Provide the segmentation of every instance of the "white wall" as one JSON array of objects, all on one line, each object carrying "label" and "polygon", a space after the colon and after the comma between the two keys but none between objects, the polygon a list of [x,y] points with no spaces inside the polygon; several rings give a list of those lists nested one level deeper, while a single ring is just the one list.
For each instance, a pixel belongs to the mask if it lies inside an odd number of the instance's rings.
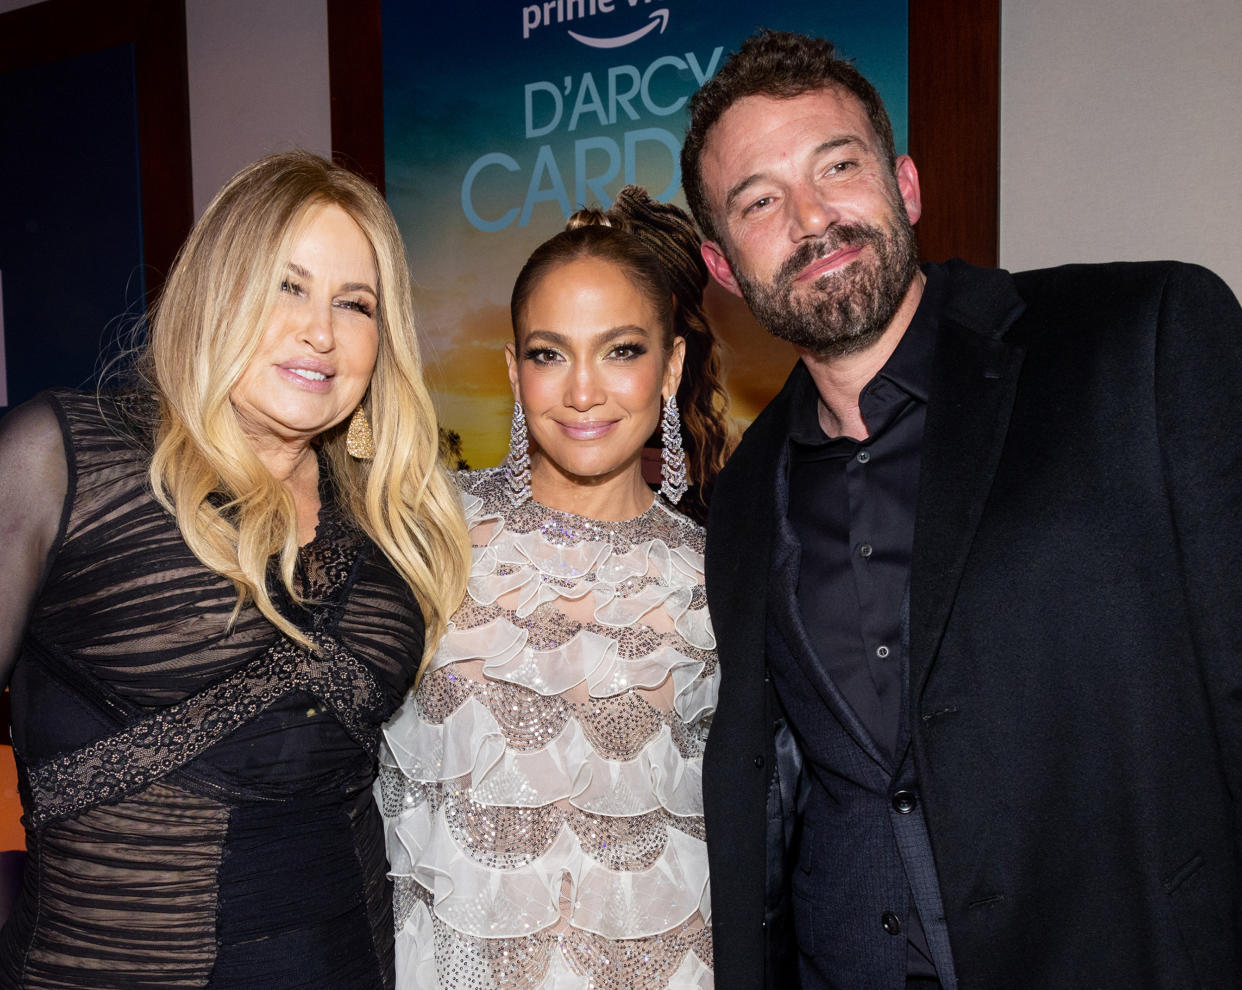
[{"label": "white wall", "polygon": [[1174,258],[1198,262],[1216,270],[1242,297],[1242,212],[1237,193],[1242,151],[1242,1],[1221,0],[1002,0],[1000,259],[1004,268],[1021,269],[1074,261]]},{"label": "white wall", "polygon": [[192,168],[195,215],[199,215],[213,195],[240,167],[268,153],[302,147],[327,156],[331,150],[327,20],[326,0],[186,0],[187,55],[190,98]]}]

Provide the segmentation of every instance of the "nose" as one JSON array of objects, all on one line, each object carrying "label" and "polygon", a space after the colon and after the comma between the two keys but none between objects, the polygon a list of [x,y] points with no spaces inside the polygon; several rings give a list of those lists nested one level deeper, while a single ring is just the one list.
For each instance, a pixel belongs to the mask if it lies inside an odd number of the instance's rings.
[{"label": "nose", "polygon": [[317,353],[326,353],[334,348],[333,310],[330,306],[310,306],[300,329],[299,339],[306,343]]},{"label": "nose", "polygon": [[591,360],[575,362],[571,369],[563,403],[568,407],[580,412],[585,412],[604,401],[603,391],[598,370]]},{"label": "nose", "polygon": [[790,216],[791,239],[796,240],[821,237],[839,218],[838,211],[820,195],[820,191],[810,184],[800,184],[789,191],[788,197]]}]

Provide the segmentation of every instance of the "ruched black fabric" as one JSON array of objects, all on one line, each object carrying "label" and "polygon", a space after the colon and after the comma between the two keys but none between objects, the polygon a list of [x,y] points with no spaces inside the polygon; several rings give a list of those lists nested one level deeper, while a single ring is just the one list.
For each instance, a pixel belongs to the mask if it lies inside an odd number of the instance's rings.
[{"label": "ruched black fabric", "polygon": [[393,983],[391,902],[380,821],[371,797],[379,728],[400,703],[422,653],[423,620],[411,593],[375,546],[334,507],[328,482],[315,539],[301,550],[298,575],[307,603],[298,607],[279,595],[278,607],[316,643],[314,652],[295,645],[248,604],[230,627],[236,595],[230,583],[201,565],[186,546],[173,519],[150,495],[144,404],[58,391],[45,397],[60,418],[69,473],[66,512],[12,677],[13,736],[27,829],[28,863],[22,895],[0,938],[0,987],[41,988],[383,988]]}]

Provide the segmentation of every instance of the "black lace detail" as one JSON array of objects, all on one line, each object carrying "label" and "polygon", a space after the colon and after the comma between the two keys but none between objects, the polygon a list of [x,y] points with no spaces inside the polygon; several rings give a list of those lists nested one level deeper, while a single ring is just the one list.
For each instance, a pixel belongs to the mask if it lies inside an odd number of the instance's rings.
[{"label": "black lace detail", "polygon": [[77,750],[28,768],[32,808],[28,816],[31,827],[37,829],[100,804],[121,800],[178,770],[290,692],[305,691],[324,701],[349,734],[373,756],[378,750],[380,727],[390,710],[383,689],[369,669],[331,637],[313,633],[314,654],[284,637],[256,659],[198,693]]},{"label": "black lace detail", "polygon": [[[322,487],[322,505],[314,539],[299,551],[294,579],[299,582],[302,605],[295,606],[274,576],[274,563],[269,585],[278,608],[299,628],[327,634],[334,631],[344,612],[347,593],[353,586],[355,573],[369,555],[373,546],[359,527],[342,512],[326,484]],[[321,479],[324,474],[321,464]]]},{"label": "black lace detail", "polygon": [[318,602],[337,594],[348,586],[351,573],[361,552],[368,542],[360,530],[333,504],[326,504],[322,509],[314,540],[299,553],[299,569],[303,584],[302,593],[308,602]]}]

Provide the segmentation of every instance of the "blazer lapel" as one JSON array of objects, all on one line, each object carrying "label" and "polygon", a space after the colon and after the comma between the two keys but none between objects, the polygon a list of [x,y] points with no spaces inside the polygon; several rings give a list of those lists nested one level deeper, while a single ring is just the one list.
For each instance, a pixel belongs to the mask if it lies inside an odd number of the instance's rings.
[{"label": "blazer lapel", "polygon": [[912,702],[917,705],[934,660],[1003,448],[1024,354],[1022,347],[1005,343],[1001,337],[1025,307],[1006,272],[971,268],[958,261],[948,266],[951,280],[934,361],[924,432],[911,573],[909,666]]},{"label": "blazer lapel", "polygon": [[710,610],[721,659],[722,692],[735,690],[744,697],[757,698],[767,689],[765,682],[766,629],[769,619],[768,579],[775,536],[773,480],[787,429],[787,407],[791,386],[790,381],[747,430],[745,442],[735,450],[718,482],[710,510],[706,554],[706,580]]}]

